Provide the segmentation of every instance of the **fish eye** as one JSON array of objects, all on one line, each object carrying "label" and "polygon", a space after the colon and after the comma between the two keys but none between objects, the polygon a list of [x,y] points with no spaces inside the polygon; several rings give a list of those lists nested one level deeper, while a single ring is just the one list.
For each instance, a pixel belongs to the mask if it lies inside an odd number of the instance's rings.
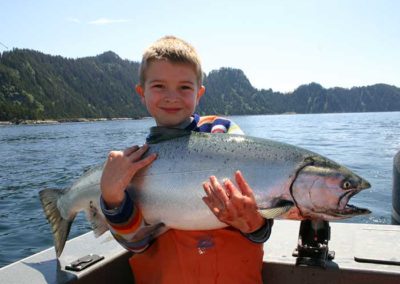
[{"label": "fish eye", "polygon": [[348,190],[352,188],[352,183],[349,181],[344,181],[342,185],[342,187],[344,190]]}]

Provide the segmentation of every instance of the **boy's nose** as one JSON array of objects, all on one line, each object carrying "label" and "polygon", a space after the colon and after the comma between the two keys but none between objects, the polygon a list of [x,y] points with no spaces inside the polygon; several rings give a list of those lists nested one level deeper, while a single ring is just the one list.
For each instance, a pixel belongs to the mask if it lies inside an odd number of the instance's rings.
[{"label": "boy's nose", "polygon": [[176,92],[172,91],[167,91],[166,93],[165,100],[169,101],[173,101],[177,99],[178,98],[178,94]]}]

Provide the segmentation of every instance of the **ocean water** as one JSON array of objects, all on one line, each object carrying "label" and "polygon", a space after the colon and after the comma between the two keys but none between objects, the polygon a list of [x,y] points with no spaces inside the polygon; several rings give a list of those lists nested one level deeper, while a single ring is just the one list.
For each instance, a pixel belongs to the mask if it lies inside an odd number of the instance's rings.
[{"label": "ocean water", "polygon": [[[107,121],[84,123],[67,123],[52,125],[22,125],[0,126],[0,267],[49,247],[53,245],[52,233],[43,213],[37,193],[44,188],[66,188],[88,168],[105,160],[109,151],[115,149],[123,149],[131,145],[143,143],[149,128],[155,124],[152,119],[138,120]],[[277,140],[306,148],[328,157],[348,167],[372,183],[372,188],[353,197],[351,203],[361,207],[366,207],[373,211],[371,215],[353,218],[343,222],[390,224],[391,218],[391,201],[393,157],[400,149],[400,112],[381,113],[312,114],[298,115],[281,115],[235,116],[229,117],[241,126],[242,130],[248,135]],[[70,239],[91,230],[83,214],[79,214],[71,229]]]}]

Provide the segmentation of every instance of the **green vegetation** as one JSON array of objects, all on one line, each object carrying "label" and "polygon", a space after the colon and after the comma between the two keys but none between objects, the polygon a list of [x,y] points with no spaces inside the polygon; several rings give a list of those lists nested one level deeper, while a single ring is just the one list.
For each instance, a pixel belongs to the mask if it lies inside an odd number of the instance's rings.
[{"label": "green vegetation", "polygon": [[[22,49],[15,49],[0,55],[0,121],[8,121],[50,119],[140,117],[148,115],[134,91],[134,87],[138,80],[138,63],[122,59],[111,51],[92,57],[73,59],[47,55],[37,51]],[[245,114],[263,114],[293,112],[298,113],[347,112],[400,111],[400,89],[394,86],[380,84],[364,87],[354,87],[350,89],[338,88],[326,89],[316,83],[301,86],[291,93],[284,94],[270,90],[259,90],[254,88],[241,70],[229,68],[222,68],[205,75],[206,94],[201,101],[198,110],[202,114],[220,114],[224,115]]]}]

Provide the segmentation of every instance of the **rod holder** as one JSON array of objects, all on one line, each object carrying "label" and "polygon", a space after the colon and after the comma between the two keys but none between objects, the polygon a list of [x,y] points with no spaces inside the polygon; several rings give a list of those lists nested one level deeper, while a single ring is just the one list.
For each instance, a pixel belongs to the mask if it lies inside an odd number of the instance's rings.
[{"label": "rod holder", "polygon": [[302,220],[300,226],[299,235],[297,248],[293,251],[293,256],[298,258],[296,260],[296,265],[301,266],[315,266],[319,267],[326,268],[326,262],[334,259],[335,255],[335,251],[329,251],[328,244],[330,237],[330,227],[328,221],[318,220]]}]

